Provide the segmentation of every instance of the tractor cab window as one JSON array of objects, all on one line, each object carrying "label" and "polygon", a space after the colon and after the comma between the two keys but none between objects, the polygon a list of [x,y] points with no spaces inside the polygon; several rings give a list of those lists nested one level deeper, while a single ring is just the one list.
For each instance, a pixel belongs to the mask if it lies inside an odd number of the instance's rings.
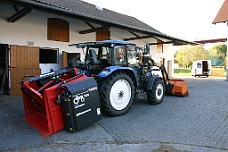
[{"label": "tractor cab window", "polygon": [[112,64],[111,55],[110,48],[108,47],[102,47],[99,53],[99,58],[101,62],[101,64],[105,67]]},{"label": "tractor cab window", "polygon": [[89,47],[88,50],[86,57],[86,60],[91,62],[95,64],[101,64],[105,66],[111,65],[111,57],[110,48],[108,47]]},{"label": "tractor cab window", "polygon": [[99,50],[99,48],[91,47],[87,49],[89,50],[88,51],[86,56],[86,60],[94,63],[95,64],[99,64],[98,54]]},{"label": "tractor cab window", "polygon": [[137,53],[136,46],[132,45],[128,45],[128,50],[127,54],[128,62],[129,66],[138,66]]},{"label": "tractor cab window", "polygon": [[111,64],[111,57],[110,48],[108,47],[102,47],[100,55],[100,59],[106,59],[110,61]]},{"label": "tractor cab window", "polygon": [[116,45],[114,48],[114,61],[115,65],[123,65],[123,66],[127,65],[126,50],[126,46],[124,45]]}]

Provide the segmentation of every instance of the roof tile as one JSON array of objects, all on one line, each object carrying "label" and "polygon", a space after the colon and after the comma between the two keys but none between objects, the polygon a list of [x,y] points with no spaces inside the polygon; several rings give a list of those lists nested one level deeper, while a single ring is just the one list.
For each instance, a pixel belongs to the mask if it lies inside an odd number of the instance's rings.
[{"label": "roof tile", "polygon": [[97,19],[104,20],[110,23],[112,23],[120,25],[124,25],[128,27],[135,27],[133,28],[149,31],[153,31],[153,32],[161,34],[161,32],[156,29],[133,17],[118,13],[107,9],[103,9],[101,10],[96,8],[96,6],[80,0],[30,0],[32,1],[41,3],[47,5],[64,9],[67,11],[71,11],[73,14],[78,15],[82,15],[87,17],[91,17]]}]

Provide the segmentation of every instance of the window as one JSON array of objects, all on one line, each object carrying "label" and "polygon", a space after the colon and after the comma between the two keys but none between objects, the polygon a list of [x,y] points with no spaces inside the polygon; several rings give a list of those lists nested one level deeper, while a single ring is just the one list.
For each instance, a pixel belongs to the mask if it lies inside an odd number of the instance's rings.
[{"label": "window", "polygon": [[59,51],[58,49],[46,48],[40,48],[39,54],[40,56],[40,63],[57,63],[59,62],[58,57],[59,59]]},{"label": "window", "polygon": [[100,58],[103,65],[107,66],[112,64],[111,54],[110,49],[109,47],[102,47],[101,49],[102,51],[100,56],[102,56]]},{"label": "window", "polygon": [[121,46],[115,46],[114,49],[114,61],[116,65],[127,65],[126,50],[124,44],[123,46],[119,45]]},{"label": "window", "polygon": [[69,23],[66,21],[60,19],[54,18],[48,18],[48,26],[47,28],[48,34],[47,36],[48,40],[52,40],[65,42],[69,42]]},{"label": "window", "polygon": [[102,47],[101,59],[107,59],[111,60],[111,56],[110,51],[108,47]]},{"label": "window", "polygon": [[86,57],[86,61],[89,61],[94,60],[91,62],[94,62],[96,64],[100,64],[104,66],[107,66],[112,64],[111,60],[111,56],[110,49],[109,47],[102,47],[96,46],[98,47],[91,47],[87,48],[88,50]]},{"label": "window", "polygon": [[137,54],[136,46],[132,45],[128,45],[128,52],[127,56],[128,58],[128,62],[129,66],[137,66],[138,65]]},{"label": "window", "polygon": [[197,63],[197,68],[201,68],[201,63]]},{"label": "window", "polygon": [[98,58],[98,54],[99,48],[91,47],[90,47],[88,51],[88,54],[86,56],[86,60],[89,61],[92,59],[97,60]]}]

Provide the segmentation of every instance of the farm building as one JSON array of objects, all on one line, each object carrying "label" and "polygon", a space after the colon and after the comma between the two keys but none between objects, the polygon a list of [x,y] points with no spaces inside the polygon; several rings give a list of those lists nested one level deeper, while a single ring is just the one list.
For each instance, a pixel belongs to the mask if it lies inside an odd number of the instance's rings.
[{"label": "farm building", "polygon": [[194,44],[194,43],[167,35],[133,17],[125,15],[103,8],[104,9],[99,8],[94,5],[78,0],[59,1],[57,0],[2,0],[0,3],[0,23],[1,27],[0,48],[0,62],[3,73],[0,83],[4,94],[13,95],[21,95],[19,80],[26,74],[35,75],[47,72],[51,69],[56,70],[67,65],[68,61],[74,59],[77,53],[81,54],[81,60],[83,60],[83,53],[74,47],[70,47],[69,44],[90,41],[104,40],[111,39],[115,39],[135,42],[138,46],[143,46],[148,43],[150,45],[152,57],[155,61],[164,63],[170,76],[173,76],[173,46],[178,45]]}]

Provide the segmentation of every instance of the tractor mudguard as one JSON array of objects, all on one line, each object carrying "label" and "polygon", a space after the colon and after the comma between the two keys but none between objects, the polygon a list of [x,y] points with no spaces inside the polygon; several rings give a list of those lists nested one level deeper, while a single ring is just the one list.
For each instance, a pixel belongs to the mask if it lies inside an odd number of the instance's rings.
[{"label": "tractor mudguard", "polygon": [[116,66],[111,66],[107,67],[97,75],[101,78],[104,78],[108,76],[112,73],[117,70],[129,70],[133,72],[134,74],[134,70],[130,67],[126,67]]},{"label": "tractor mudguard", "polygon": [[159,78],[161,78],[157,75],[152,75],[154,76],[151,76],[147,79],[149,79],[147,85],[147,90],[151,90],[153,87],[154,81]]}]

